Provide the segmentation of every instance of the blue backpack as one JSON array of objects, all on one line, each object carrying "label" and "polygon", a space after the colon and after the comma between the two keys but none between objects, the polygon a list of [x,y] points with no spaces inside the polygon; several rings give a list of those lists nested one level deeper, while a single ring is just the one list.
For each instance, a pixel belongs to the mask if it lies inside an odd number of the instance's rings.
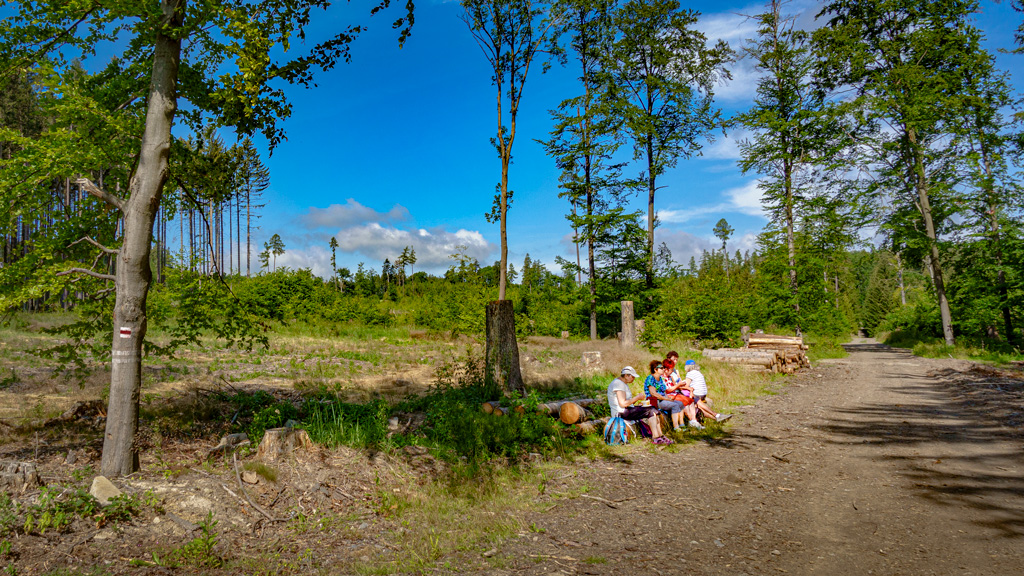
[{"label": "blue backpack", "polygon": [[604,439],[607,445],[627,444],[627,426],[624,420],[617,415],[609,420],[604,429]]}]

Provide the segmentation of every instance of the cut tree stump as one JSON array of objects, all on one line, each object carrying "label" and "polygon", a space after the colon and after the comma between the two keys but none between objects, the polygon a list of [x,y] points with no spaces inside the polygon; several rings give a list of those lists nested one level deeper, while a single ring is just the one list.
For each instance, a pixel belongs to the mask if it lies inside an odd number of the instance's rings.
[{"label": "cut tree stump", "polygon": [[621,301],[621,331],[620,346],[624,348],[636,348],[637,342],[636,327],[634,317],[633,301]]},{"label": "cut tree stump", "polygon": [[34,487],[40,485],[41,482],[35,465],[27,462],[9,461],[0,461],[0,490],[7,489],[12,493],[24,491],[25,489]]},{"label": "cut tree stump", "polygon": [[516,338],[514,309],[512,300],[500,300],[489,302],[486,306],[486,322],[485,377],[489,382],[497,384],[503,390],[520,396],[526,393],[521,371],[519,351]]},{"label": "cut tree stump", "polygon": [[306,431],[292,428],[276,428],[266,430],[264,436],[257,449],[257,458],[266,461],[274,461],[288,456],[298,449],[309,449],[314,446]]}]

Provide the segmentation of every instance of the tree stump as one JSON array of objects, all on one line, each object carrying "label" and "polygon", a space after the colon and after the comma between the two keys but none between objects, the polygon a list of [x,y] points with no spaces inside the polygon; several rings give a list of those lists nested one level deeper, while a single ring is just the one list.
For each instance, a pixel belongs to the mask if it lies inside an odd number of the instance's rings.
[{"label": "tree stump", "polygon": [[514,309],[512,300],[501,300],[488,303],[486,307],[486,361],[485,376],[489,383],[497,384],[503,390],[521,395],[525,393],[516,338]]},{"label": "tree stump", "polygon": [[274,461],[287,456],[298,449],[307,449],[312,448],[313,444],[305,430],[300,430],[292,428],[276,428],[266,430],[264,436],[257,449],[257,458],[266,461]]},{"label": "tree stump", "polygon": [[35,465],[30,463],[13,461],[0,461],[0,490],[5,489],[9,490],[11,493],[23,491],[27,488],[34,487],[41,484]]},{"label": "tree stump", "polygon": [[636,331],[636,327],[634,319],[633,301],[621,301],[621,323],[622,329],[620,341],[620,346],[624,348],[635,348],[637,343]]}]

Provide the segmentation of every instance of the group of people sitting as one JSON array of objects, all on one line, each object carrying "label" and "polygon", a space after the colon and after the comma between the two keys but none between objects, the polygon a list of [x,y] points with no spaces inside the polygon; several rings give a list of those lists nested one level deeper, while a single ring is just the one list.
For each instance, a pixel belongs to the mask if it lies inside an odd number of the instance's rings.
[{"label": "group of people sitting", "polygon": [[[733,415],[718,413],[712,410],[707,400],[708,388],[704,377],[693,360],[687,360],[684,365],[684,376],[680,375],[677,365],[679,357],[677,352],[670,351],[664,360],[652,360],[649,365],[650,374],[645,379],[642,393],[632,395],[629,386],[639,375],[632,366],[623,367],[620,376],[609,385],[607,394],[612,417],[619,417],[631,424],[644,420],[650,429],[653,442],[657,444],[672,444],[672,439],[665,436],[660,424],[659,411],[667,415],[675,431],[687,426],[697,429],[705,428],[700,421],[707,417],[721,423]],[[634,404],[645,401],[641,406]]]}]

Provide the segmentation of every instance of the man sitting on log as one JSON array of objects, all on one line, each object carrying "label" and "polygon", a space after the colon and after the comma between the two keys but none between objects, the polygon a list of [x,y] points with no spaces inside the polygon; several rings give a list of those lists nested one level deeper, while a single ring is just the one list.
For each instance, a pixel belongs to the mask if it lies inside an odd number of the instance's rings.
[{"label": "man sitting on log", "polygon": [[[717,422],[722,422],[732,417],[732,414],[727,414],[717,413],[711,409],[707,402],[707,398],[708,390],[705,378],[699,370],[694,360],[687,360],[684,365],[685,375],[683,382],[687,384],[692,388],[697,408],[702,414],[713,419]],[[668,356],[671,357],[675,354],[674,360],[678,361],[678,355],[674,352],[670,352]]]},{"label": "man sitting on log", "polygon": [[607,390],[608,401],[612,418],[619,417],[631,424],[641,420],[646,421],[652,433],[652,441],[657,444],[673,444],[672,440],[664,435],[661,428],[657,408],[650,406],[634,406],[633,404],[644,399],[646,394],[632,395],[629,386],[639,374],[629,365],[622,369],[620,377],[612,381]]}]

